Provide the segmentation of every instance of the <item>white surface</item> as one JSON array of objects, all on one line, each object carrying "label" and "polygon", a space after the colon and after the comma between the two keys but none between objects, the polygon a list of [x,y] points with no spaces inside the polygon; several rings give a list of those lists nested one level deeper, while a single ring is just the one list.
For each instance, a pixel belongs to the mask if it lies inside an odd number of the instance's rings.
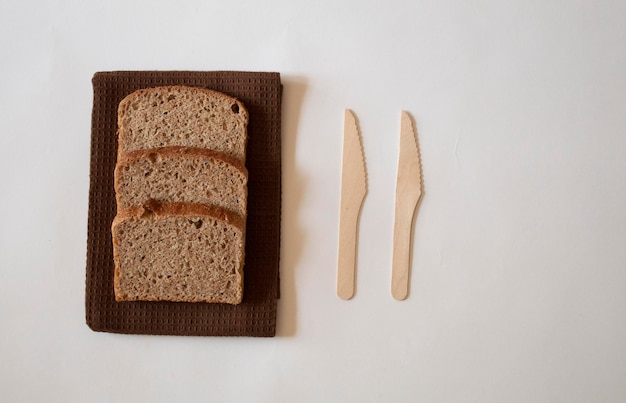
[{"label": "white surface", "polygon": [[[12,2],[0,1],[0,190],[0,388],[3,401],[235,401],[258,402],[626,402],[626,44],[626,4],[622,1],[592,2],[522,1],[406,1],[393,4],[373,1],[261,2],[125,2]],[[84,322],[84,285],[92,73],[118,69],[160,69],[281,71],[284,84],[284,213],[278,337],[271,339],[150,337],[93,333]],[[417,121],[426,189],[415,230],[411,293],[403,303],[390,296],[391,241],[400,110],[409,110]],[[346,106],[355,111],[361,123],[370,187],[362,209],[356,297],[347,303],[335,296],[342,117]]]}]

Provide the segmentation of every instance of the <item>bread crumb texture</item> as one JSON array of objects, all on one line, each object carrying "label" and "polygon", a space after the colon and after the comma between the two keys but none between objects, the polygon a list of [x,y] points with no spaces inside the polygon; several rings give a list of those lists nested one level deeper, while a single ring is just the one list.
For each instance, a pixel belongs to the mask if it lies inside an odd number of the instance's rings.
[{"label": "bread crumb texture", "polygon": [[114,284],[116,301],[160,301],[241,303],[243,294],[243,273],[248,174],[244,164],[247,139],[248,111],[240,101],[225,94],[202,88],[178,86],[146,88],[130,94],[120,102],[118,110],[118,155],[114,181],[118,212],[112,226],[115,265]]},{"label": "bread crumb texture", "polygon": [[128,96],[120,103],[118,117],[120,154],[136,150],[170,146],[183,146],[209,148],[220,151],[244,161],[246,145],[246,130],[248,122],[248,113],[243,104],[234,98],[221,93],[205,89],[189,87],[173,86],[169,87],[159,87],[136,91]]},{"label": "bread crumb texture", "polygon": [[242,229],[218,218],[205,215],[160,215],[149,213],[137,217],[129,216],[113,223],[113,236],[116,259],[115,284],[115,292],[117,301],[142,300],[159,300],[201,302],[212,302],[236,304],[241,302],[243,294],[243,263],[244,237]]},{"label": "bread crumb texture", "polygon": [[247,199],[247,172],[242,164],[236,165],[237,160],[229,163],[227,158],[216,153],[189,148],[171,147],[164,149],[153,149],[152,151],[140,152],[120,160],[115,171],[115,184],[118,208],[122,209],[143,204],[146,200],[153,199],[165,202],[189,202],[215,205],[245,216]]}]

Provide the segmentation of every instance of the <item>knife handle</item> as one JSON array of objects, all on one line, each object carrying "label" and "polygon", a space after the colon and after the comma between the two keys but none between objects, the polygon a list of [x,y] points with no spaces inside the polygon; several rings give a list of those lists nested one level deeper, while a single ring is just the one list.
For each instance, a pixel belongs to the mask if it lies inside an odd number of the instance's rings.
[{"label": "knife handle", "polygon": [[402,300],[406,299],[408,295],[408,291],[411,248],[411,237],[413,218],[416,207],[416,203],[407,203],[405,202],[396,207],[395,215],[394,234],[392,270],[391,292],[393,297],[397,300]]},{"label": "knife handle", "polygon": [[339,231],[338,266],[337,289],[337,294],[341,299],[348,300],[352,298],[354,294],[355,282],[355,273],[357,249],[356,248],[357,242],[359,209],[351,208],[346,208],[341,211],[340,218]]}]

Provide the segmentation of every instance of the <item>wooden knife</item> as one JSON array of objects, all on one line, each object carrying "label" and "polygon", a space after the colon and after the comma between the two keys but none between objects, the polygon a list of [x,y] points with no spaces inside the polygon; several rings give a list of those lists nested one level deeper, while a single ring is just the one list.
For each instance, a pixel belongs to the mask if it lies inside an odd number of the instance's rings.
[{"label": "wooden knife", "polygon": [[411,116],[404,110],[401,117],[401,127],[398,168],[397,177],[394,234],[392,271],[391,290],[392,296],[397,300],[404,300],[408,294],[409,278],[411,258],[410,254],[412,243],[412,224],[417,205],[422,195],[422,181],[421,160],[414,127]]},{"label": "wooden knife", "polygon": [[367,189],[366,171],[365,166],[362,144],[355,115],[347,108],[344,113],[344,129],[340,211],[338,257],[337,293],[340,298],[347,300],[353,297],[355,285],[355,271],[357,248],[359,214]]}]

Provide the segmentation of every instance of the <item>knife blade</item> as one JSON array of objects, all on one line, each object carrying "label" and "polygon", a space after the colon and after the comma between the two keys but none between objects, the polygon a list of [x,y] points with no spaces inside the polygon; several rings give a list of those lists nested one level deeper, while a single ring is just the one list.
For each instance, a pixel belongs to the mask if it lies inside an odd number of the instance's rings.
[{"label": "knife blade", "polygon": [[346,301],[354,296],[359,214],[367,191],[367,184],[365,164],[361,138],[358,127],[356,117],[351,110],[347,109],[344,112],[344,130],[340,209],[339,232],[338,259],[337,292],[338,296]]},{"label": "knife blade", "polygon": [[401,128],[397,178],[394,232],[391,290],[392,296],[397,300],[405,300],[408,294],[409,276],[411,258],[410,254],[411,250],[412,226],[414,216],[417,210],[418,203],[422,196],[423,185],[422,180],[421,159],[413,122],[408,112],[403,111],[401,117]]}]

